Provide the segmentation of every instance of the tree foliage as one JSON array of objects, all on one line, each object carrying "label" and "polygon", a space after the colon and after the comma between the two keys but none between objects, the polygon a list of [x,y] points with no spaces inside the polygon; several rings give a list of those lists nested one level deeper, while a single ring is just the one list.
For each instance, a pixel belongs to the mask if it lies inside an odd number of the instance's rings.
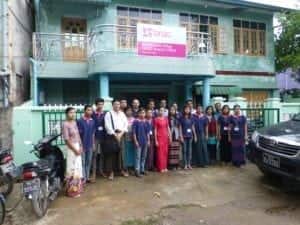
[{"label": "tree foliage", "polygon": [[[292,68],[297,71],[300,67],[300,15],[300,11],[295,11],[291,12],[287,12],[279,15],[278,18],[280,22],[282,27],[282,31],[275,43],[276,61],[276,67],[277,71],[281,71],[288,68]],[[297,39],[296,35],[299,36]]]}]

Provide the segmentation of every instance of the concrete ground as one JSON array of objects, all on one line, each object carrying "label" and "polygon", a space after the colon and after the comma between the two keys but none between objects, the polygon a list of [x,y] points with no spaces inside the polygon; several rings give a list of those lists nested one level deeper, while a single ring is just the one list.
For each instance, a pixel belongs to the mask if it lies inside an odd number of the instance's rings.
[{"label": "concrete ground", "polygon": [[[298,193],[286,193],[272,182],[263,177],[254,165],[249,164],[245,167],[240,169],[229,166],[218,166],[190,171],[172,171],[166,174],[152,173],[141,180],[134,177],[124,178],[118,178],[112,182],[100,178],[96,184],[92,184],[87,187],[84,194],[79,199],[72,199],[61,196],[53,202],[47,214],[43,219],[37,220],[34,215],[28,202],[23,202],[17,210],[7,216],[5,224],[22,225],[150,225],[269,225],[300,225],[300,198]],[[8,206],[16,202],[18,189],[8,202]]]}]

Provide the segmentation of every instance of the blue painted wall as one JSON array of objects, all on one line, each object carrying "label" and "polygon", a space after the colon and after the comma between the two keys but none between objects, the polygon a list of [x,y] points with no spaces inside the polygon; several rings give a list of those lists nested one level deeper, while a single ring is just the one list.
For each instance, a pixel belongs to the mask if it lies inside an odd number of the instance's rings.
[{"label": "blue painted wall", "polygon": [[[48,78],[71,78],[80,79],[84,78],[88,79],[92,74],[109,73],[119,73],[122,79],[122,73],[130,73],[134,76],[138,76],[145,72],[156,74],[182,74],[199,75],[199,80],[201,80],[200,75],[213,75],[216,70],[232,70],[243,71],[274,72],[274,44],[272,24],[273,16],[271,12],[253,11],[249,12],[245,11],[238,13],[222,8],[206,7],[179,3],[147,0],[114,0],[108,6],[78,3],[65,3],[62,1],[55,0],[51,1],[42,1],[41,8],[41,14],[40,31],[48,33],[61,33],[61,20],[62,16],[71,17],[87,18],[88,31],[97,24],[116,24],[116,6],[122,5],[151,8],[157,8],[163,10],[163,25],[175,26],[179,26],[179,12],[187,12],[218,16],[219,26],[225,28],[226,44],[225,54],[214,54],[211,59],[208,55],[202,58],[182,59],[157,58],[147,57],[140,57],[123,54],[108,54],[98,55],[92,58],[87,62],[76,63],[64,62],[55,60],[40,64],[38,77]],[[266,56],[246,56],[234,54],[233,29],[233,19],[242,19],[266,23],[267,27],[266,38]],[[218,76],[210,82],[215,85],[223,85],[225,79],[227,85],[237,85],[242,88],[255,87],[271,90],[276,87],[274,77],[266,77],[252,76],[248,83],[236,76]],[[108,47],[112,45],[112,38],[108,36],[102,45]],[[263,86],[266,82],[269,86]]]}]

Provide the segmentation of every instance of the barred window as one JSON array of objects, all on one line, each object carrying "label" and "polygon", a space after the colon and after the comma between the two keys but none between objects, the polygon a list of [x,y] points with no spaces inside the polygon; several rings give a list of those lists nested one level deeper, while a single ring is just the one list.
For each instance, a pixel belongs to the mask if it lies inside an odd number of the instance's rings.
[{"label": "barred window", "polygon": [[257,56],[264,56],[266,53],[266,24],[264,23],[253,22],[247,21],[237,20],[233,20],[234,34],[234,52],[238,54],[250,55]]},{"label": "barred window", "polygon": [[[196,53],[199,51],[198,46],[200,35],[199,31],[200,32],[206,33],[210,34],[211,38],[211,40],[214,52],[218,54],[220,46],[219,41],[219,33],[218,18],[213,16],[199,15],[198,14],[180,13],[179,17],[180,21],[180,26],[185,27],[187,31],[187,45],[189,53]],[[203,35],[203,38],[207,39],[209,35]],[[204,44],[208,44],[210,43],[206,43]]]},{"label": "barred window", "polygon": [[117,47],[120,49],[135,49],[137,40],[136,39],[136,27],[138,23],[151,24],[155,24],[160,25],[162,22],[162,11],[160,10],[149,9],[129,7],[118,6],[117,9]]}]

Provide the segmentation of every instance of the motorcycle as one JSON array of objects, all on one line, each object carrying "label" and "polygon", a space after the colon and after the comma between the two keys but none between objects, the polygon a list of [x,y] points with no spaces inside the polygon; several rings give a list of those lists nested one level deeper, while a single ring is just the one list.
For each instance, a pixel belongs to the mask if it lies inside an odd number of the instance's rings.
[{"label": "motorcycle", "polygon": [[5,198],[2,193],[1,195],[0,193],[0,225],[4,223],[5,218],[6,214]]},{"label": "motorcycle", "polygon": [[[50,135],[52,136],[47,136],[39,140],[38,144],[33,145],[34,149],[30,152],[35,154],[39,159],[38,161],[26,163],[22,165],[23,194],[27,200],[31,201],[33,210],[39,218],[43,217],[47,212],[49,203],[55,199],[59,193],[63,186],[65,166],[65,162],[63,154],[59,147],[56,145],[52,145],[52,142],[56,140],[60,135]],[[31,142],[27,142],[24,144],[31,144]]]},{"label": "motorcycle", "polygon": [[13,190],[14,184],[14,180],[18,175],[17,168],[13,160],[13,157],[10,150],[4,150],[0,151],[0,193],[2,193],[4,197],[7,197]]}]

